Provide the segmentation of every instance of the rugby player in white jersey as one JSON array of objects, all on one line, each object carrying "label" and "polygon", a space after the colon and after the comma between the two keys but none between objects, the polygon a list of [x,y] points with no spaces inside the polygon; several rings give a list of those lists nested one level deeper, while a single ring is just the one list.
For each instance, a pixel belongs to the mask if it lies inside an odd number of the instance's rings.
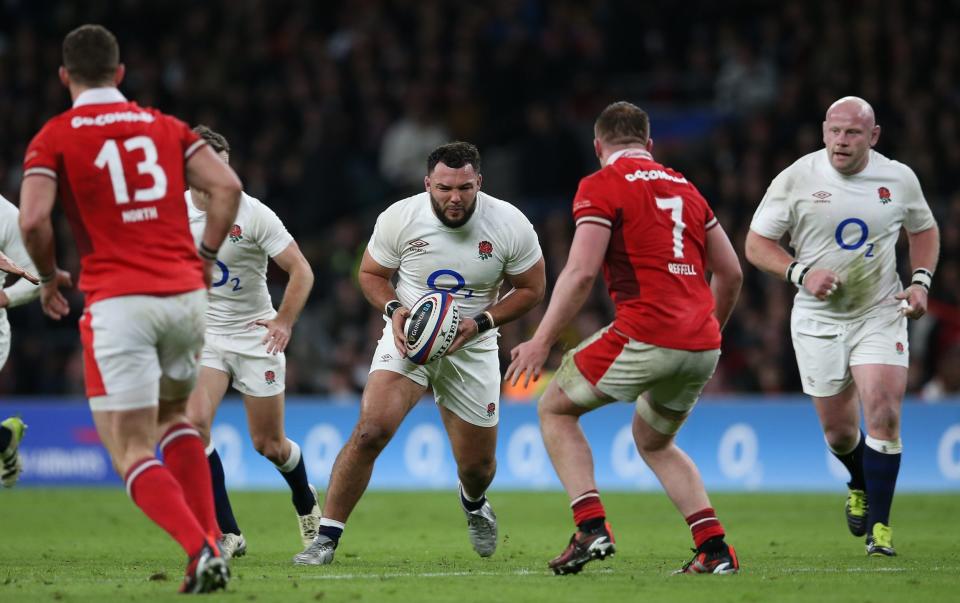
[{"label": "rugby player in white jersey", "polygon": [[[37,298],[40,292],[34,266],[22,243],[18,225],[19,217],[19,209],[0,195],[0,287],[4,284],[6,273],[22,277],[10,286],[0,289],[0,370],[4,366],[8,357],[11,343],[10,325],[7,319],[6,308],[25,304]],[[19,443],[22,439],[26,426],[20,418],[13,416],[0,422],[0,482],[5,487],[11,487],[16,483],[22,469],[22,463],[18,453]]]},{"label": "rugby player in white jersey", "polygon": [[[895,556],[889,517],[901,458],[900,418],[908,365],[907,318],[920,318],[926,311],[927,295],[939,256],[939,231],[912,169],[872,150],[881,133],[871,106],[861,98],[845,96],[829,106],[823,126],[825,148],[802,157],[775,178],[756,211],[746,243],[746,257],[753,265],[798,286],[791,319],[791,331],[804,392],[812,397],[829,448],[851,473],[846,509],[848,527],[855,536],[866,536],[866,553],[872,556]],[[903,290],[897,271],[895,246],[902,227],[906,230],[912,274],[911,283]],[[793,257],[778,243],[788,233]],[[860,432],[860,406],[861,402],[867,434]]]},{"label": "rugby player in white jersey", "polygon": [[[293,560],[298,564],[319,565],[331,563],[346,522],[367,486],[376,459],[406,416],[431,386],[450,442],[460,481],[460,502],[467,519],[468,533],[473,548],[482,558],[494,554],[497,544],[497,520],[485,493],[496,471],[495,450],[499,412],[500,378],[496,327],[521,316],[542,300],[545,288],[544,264],[536,233],[527,218],[512,205],[481,192],[480,156],[475,146],[461,141],[437,147],[428,158],[424,192],[395,203],[380,215],[359,269],[359,283],[368,301],[385,315],[385,326],[372,361],[369,378],[363,394],[359,422],[333,465],[317,539]],[[404,323],[414,302],[431,290],[447,290],[456,298],[462,318],[457,336],[445,357],[421,367],[404,357]],[[504,278],[514,288],[506,296],[498,297]],[[398,275],[396,290],[390,279]]]},{"label": "rugby player in white jersey", "polygon": [[[301,542],[306,547],[316,535],[320,514],[316,491],[309,483],[299,446],[284,435],[285,350],[294,324],[306,302],[314,280],[312,269],[296,243],[274,212],[255,198],[242,194],[236,220],[219,252],[207,309],[205,339],[197,385],[188,402],[188,416],[197,427],[205,441],[213,482],[218,523],[223,533],[222,548],[230,556],[242,556],[246,551],[246,542],[236,521],[225,487],[223,465],[210,436],[211,422],[230,384],[242,394],[250,433],[255,449],[274,464],[290,487],[299,522]],[[289,278],[279,310],[274,310],[266,283],[268,257],[289,274]],[[202,192],[191,189],[185,193],[191,229],[198,241],[204,229],[206,200]],[[223,136],[204,126],[197,126],[193,130],[204,139],[225,162],[229,162],[229,144]]]}]

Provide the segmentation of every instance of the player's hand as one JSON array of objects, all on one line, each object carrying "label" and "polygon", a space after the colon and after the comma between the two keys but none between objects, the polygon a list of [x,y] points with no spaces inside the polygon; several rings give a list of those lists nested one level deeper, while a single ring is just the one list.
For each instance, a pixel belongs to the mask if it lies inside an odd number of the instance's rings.
[{"label": "player's hand", "polygon": [[534,339],[518,345],[511,350],[511,363],[507,369],[503,380],[509,382],[512,386],[516,385],[521,376],[526,375],[522,385],[527,388],[532,378],[534,382],[538,381],[541,375],[542,369],[549,355],[551,346]]},{"label": "player's hand", "polygon": [[72,287],[72,280],[70,274],[66,271],[60,269],[56,269],[56,273],[52,281],[42,284],[40,293],[42,309],[46,315],[55,320],[59,320],[69,314],[69,305],[66,299],[60,291],[60,287]]},{"label": "player's hand", "polygon": [[0,251],[0,271],[19,276],[36,285],[40,283],[38,277],[27,271],[14,262],[7,256]]},{"label": "player's hand", "polygon": [[253,322],[254,325],[266,328],[267,332],[260,343],[267,345],[266,353],[275,355],[284,352],[289,342],[292,331],[292,325],[276,318],[267,320],[258,320]]},{"label": "player's hand", "polygon": [[202,259],[203,263],[203,279],[205,287],[208,289],[210,288],[213,280],[213,268],[216,262],[213,260]]},{"label": "player's hand", "polygon": [[406,357],[406,338],[404,330],[405,324],[411,312],[405,307],[400,307],[392,314],[392,328],[395,341],[395,345],[398,352],[404,357]]},{"label": "player's hand", "polygon": [[457,335],[444,355],[450,355],[458,349],[467,341],[474,337],[478,334],[478,329],[477,324],[473,318],[469,317],[464,317],[461,321],[458,327]]},{"label": "player's hand", "polygon": [[910,319],[918,319],[925,315],[927,308],[928,294],[926,289],[920,285],[912,285],[903,291],[895,295],[896,299],[904,301],[905,305],[901,304],[900,313]]},{"label": "player's hand", "polygon": [[821,301],[826,299],[836,292],[841,285],[840,277],[832,271],[827,269],[811,269],[804,279],[803,287]]}]

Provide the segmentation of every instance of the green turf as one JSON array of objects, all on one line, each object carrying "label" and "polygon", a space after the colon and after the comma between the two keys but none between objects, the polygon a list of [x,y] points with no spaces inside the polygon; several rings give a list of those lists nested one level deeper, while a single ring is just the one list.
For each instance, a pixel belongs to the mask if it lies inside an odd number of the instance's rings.
[{"label": "green turf", "polygon": [[[368,493],[352,517],[333,566],[304,568],[292,566],[291,558],[300,548],[288,497],[279,492],[235,493],[234,507],[249,544],[249,555],[235,561],[229,592],[213,596],[231,601],[455,601],[460,602],[541,601],[639,601],[720,602],[813,601],[874,602],[955,600],[960,562],[952,517],[958,510],[956,495],[899,495],[894,508],[895,543],[901,556],[894,559],[866,558],[861,540],[848,535],[842,513],[842,494],[819,495],[724,494],[712,498],[744,565],[741,576],[669,576],[688,557],[689,537],[686,526],[662,494],[604,494],[604,501],[617,538],[617,556],[589,564],[579,576],[553,577],[544,562],[563,548],[573,528],[565,496],[559,493],[494,492],[491,498],[500,519],[501,543],[495,557],[480,560],[468,546],[464,520],[453,492]],[[0,602],[175,600],[185,560],[178,547],[141,515],[121,490],[19,489],[0,492]]]}]

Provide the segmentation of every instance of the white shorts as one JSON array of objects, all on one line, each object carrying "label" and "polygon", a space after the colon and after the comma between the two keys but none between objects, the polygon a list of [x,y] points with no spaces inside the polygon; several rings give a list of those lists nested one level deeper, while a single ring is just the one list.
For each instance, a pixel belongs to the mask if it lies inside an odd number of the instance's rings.
[{"label": "white shorts", "polygon": [[86,308],[80,322],[80,333],[83,347],[86,390],[93,411],[138,409],[157,405],[159,399],[170,400],[186,399],[195,384],[198,358],[202,347],[207,296],[205,289],[165,297],[138,295],[116,297],[97,301]]},{"label": "white shorts", "polygon": [[498,350],[495,336],[471,345],[426,365],[418,365],[401,356],[395,346],[391,323],[387,323],[378,344],[369,371],[386,370],[401,374],[421,385],[432,387],[436,404],[445,407],[467,423],[483,427],[493,427],[499,423],[500,375]]},{"label": "white shorts", "polygon": [[262,341],[267,329],[259,327],[234,334],[224,335],[207,333],[200,361],[200,365],[224,372],[231,377],[233,387],[243,394],[256,397],[268,397],[282,393],[285,388],[285,357],[282,352],[275,355],[267,353],[267,346]]},{"label": "white shorts", "polygon": [[818,321],[796,312],[791,315],[791,333],[804,393],[816,397],[828,397],[841,393],[852,381],[851,366],[869,364],[892,365],[907,367],[909,359],[909,347],[907,333],[907,320],[894,308],[889,313],[846,323],[830,323]]},{"label": "white shorts", "polygon": [[[573,403],[584,408],[593,409],[613,401],[635,401],[637,413],[654,429],[665,435],[676,434],[696,404],[705,385],[714,374],[720,355],[720,349],[697,351],[664,348],[635,340],[609,326],[602,329],[565,354],[555,377],[556,383]],[[595,389],[606,396],[598,398]]]}]

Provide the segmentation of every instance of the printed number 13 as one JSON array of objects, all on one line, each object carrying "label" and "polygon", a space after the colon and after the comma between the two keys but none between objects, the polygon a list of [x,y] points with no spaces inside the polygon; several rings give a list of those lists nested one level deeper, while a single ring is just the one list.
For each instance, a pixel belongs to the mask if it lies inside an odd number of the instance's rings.
[{"label": "printed number 13", "polygon": [[671,218],[674,224],[673,231],[673,249],[674,257],[683,259],[684,255],[683,251],[684,247],[682,235],[686,226],[683,221],[683,216],[682,212],[683,206],[683,199],[679,196],[665,198],[655,198],[657,207],[661,209],[670,211]]}]

